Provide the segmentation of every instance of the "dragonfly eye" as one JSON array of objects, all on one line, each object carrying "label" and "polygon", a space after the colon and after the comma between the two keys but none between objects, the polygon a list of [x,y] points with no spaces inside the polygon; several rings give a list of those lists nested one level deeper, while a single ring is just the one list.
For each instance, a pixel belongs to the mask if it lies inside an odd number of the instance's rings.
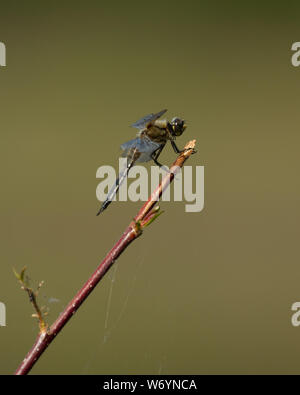
[{"label": "dragonfly eye", "polygon": [[176,136],[180,136],[184,131],[186,127],[185,122],[185,121],[179,118],[176,117],[172,119],[171,123],[173,134]]}]

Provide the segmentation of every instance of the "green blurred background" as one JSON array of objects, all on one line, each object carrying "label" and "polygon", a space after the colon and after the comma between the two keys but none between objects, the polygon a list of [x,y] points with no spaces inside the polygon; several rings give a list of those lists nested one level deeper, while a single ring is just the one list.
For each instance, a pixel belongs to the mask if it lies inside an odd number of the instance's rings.
[{"label": "green blurred background", "polygon": [[[13,373],[33,343],[37,329],[30,304],[14,278],[12,266],[19,270],[26,264],[34,287],[41,279],[46,282],[41,292],[41,303],[50,307],[49,323],[53,321],[112,246],[140,207],[141,203],[115,203],[100,217],[95,216],[100,204],[96,199],[96,169],[103,164],[117,165],[120,144],[135,136],[135,130],[127,127],[142,115],[168,107],[168,117],[181,116],[188,121],[188,129],[177,144],[181,146],[191,138],[197,139],[198,152],[187,164],[205,166],[205,209],[199,213],[184,213],[184,203],[161,203],[165,213],[125,252],[31,371],[36,374],[207,374],[300,373],[300,329],[291,325],[291,304],[300,300],[299,238],[299,92],[300,70],[291,65],[291,44],[300,40],[299,26],[300,2],[216,1],[132,1],[30,2],[2,1],[0,8],[0,40],[7,46],[7,68],[0,68],[1,246],[0,300],[7,307],[7,327],[0,327],[0,374]],[[175,157],[169,147],[160,157],[168,165]]]}]

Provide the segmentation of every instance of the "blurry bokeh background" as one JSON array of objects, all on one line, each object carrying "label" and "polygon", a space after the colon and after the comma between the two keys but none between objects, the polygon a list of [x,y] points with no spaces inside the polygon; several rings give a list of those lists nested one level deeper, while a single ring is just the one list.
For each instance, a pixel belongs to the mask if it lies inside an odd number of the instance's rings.
[{"label": "blurry bokeh background", "polygon": [[[94,216],[100,204],[96,199],[96,169],[103,164],[117,166],[120,144],[134,136],[136,131],[127,126],[146,113],[168,108],[168,117],[183,116],[189,124],[186,133],[178,142],[179,146],[196,137],[198,153],[187,164],[205,166],[205,209],[199,213],[185,213],[183,203],[162,202],[165,213],[130,246],[31,371],[36,374],[106,374],[299,373],[300,351],[300,329],[291,325],[291,304],[300,300],[299,226],[299,91],[300,69],[291,65],[291,44],[299,40],[299,2],[172,1],[96,1],[40,2],[31,0],[26,2],[2,2],[0,8],[0,40],[7,46],[7,68],[0,68],[0,156],[1,160],[0,235],[0,299],[7,307],[7,327],[0,327],[0,374],[13,373],[33,343],[37,330],[30,304],[14,278],[12,268],[19,270],[26,264],[33,286],[45,279],[40,302],[50,308],[49,322],[53,321],[112,246],[140,207],[141,202],[115,203],[100,217]],[[175,157],[169,147],[160,157],[168,165]]]}]

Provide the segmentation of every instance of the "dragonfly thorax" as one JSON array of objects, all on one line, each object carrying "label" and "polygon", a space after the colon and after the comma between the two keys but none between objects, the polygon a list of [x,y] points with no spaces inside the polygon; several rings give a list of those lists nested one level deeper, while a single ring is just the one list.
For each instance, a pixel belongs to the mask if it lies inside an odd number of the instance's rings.
[{"label": "dragonfly thorax", "polygon": [[145,135],[153,141],[160,144],[165,143],[169,138],[169,133],[167,129],[167,128],[160,127],[160,125],[154,124],[155,125],[151,125],[149,128],[143,129],[145,130],[140,133],[141,138],[144,134]]}]

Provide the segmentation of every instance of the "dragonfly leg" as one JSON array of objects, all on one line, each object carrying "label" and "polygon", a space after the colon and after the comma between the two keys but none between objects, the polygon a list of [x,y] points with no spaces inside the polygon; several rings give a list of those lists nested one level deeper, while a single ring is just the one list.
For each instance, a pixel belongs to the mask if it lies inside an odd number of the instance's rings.
[{"label": "dragonfly leg", "polygon": [[159,162],[158,162],[156,158],[152,157],[154,158],[152,158],[155,164],[160,167],[164,168],[165,166]]},{"label": "dragonfly leg", "polygon": [[179,150],[179,149],[176,144],[175,141],[171,140],[171,144],[174,151],[174,152],[178,154],[183,152],[185,150]]},{"label": "dragonfly leg", "polygon": [[[184,152],[186,150],[182,149],[184,150],[179,150],[179,149],[176,144],[173,140],[171,140],[171,144],[175,153],[179,154]],[[194,150],[193,150],[192,154],[196,153],[198,151]]]},{"label": "dragonfly leg", "polygon": [[155,164],[160,167],[164,167],[164,165],[163,165],[159,162],[157,160],[161,152],[164,147],[164,145],[162,145],[156,149],[151,155],[151,157]]},{"label": "dragonfly leg", "polygon": [[161,152],[165,145],[166,144],[163,144],[155,151],[151,154],[151,157],[155,164],[164,170],[168,173],[171,173],[168,168],[164,165],[163,165],[157,160]]}]

